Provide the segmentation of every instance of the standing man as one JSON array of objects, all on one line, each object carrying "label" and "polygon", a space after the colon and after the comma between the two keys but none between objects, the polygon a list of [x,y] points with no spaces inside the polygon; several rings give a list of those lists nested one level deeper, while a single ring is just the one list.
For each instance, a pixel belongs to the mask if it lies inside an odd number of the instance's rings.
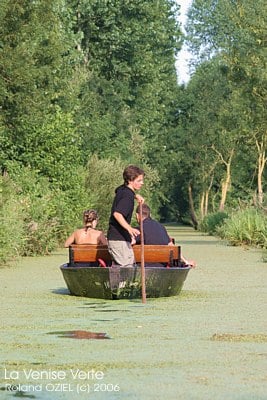
[{"label": "standing man", "polygon": [[145,174],[143,170],[136,166],[131,165],[124,169],[123,176],[124,184],[115,189],[115,197],[112,206],[107,237],[108,241],[109,251],[117,265],[124,266],[133,266],[135,261],[134,254],[131,243],[134,238],[140,234],[139,230],[131,226],[131,220],[134,207],[134,200],[136,199],[139,203],[143,203],[144,201],[143,197],[135,193],[138,190],[142,187]]}]

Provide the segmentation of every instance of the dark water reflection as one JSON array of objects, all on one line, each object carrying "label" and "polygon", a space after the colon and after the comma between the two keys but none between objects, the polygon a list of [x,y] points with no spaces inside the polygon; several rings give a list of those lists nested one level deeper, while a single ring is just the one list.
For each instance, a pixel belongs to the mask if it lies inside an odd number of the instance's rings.
[{"label": "dark water reflection", "polygon": [[127,310],[123,309],[119,310],[121,309],[105,309],[103,310],[98,310],[96,311],[103,312],[124,312],[122,313],[127,312],[131,312],[131,310]]},{"label": "dark water reflection", "polygon": [[7,391],[9,396],[15,397],[31,399],[35,399],[37,397],[34,395],[29,393],[22,390],[16,390],[17,385],[11,385],[11,389],[7,389],[6,387],[0,387],[0,390],[3,391]]},{"label": "dark water reflection", "polygon": [[62,331],[50,332],[47,334],[56,335],[61,338],[83,339],[111,339],[106,333],[100,332],[94,332],[82,330],[73,330],[69,331]]}]

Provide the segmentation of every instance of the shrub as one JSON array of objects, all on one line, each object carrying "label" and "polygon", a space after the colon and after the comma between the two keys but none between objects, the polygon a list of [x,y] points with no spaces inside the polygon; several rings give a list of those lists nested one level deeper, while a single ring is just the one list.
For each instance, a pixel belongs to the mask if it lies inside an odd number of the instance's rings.
[{"label": "shrub", "polygon": [[13,182],[7,177],[0,177],[0,187],[1,195],[0,199],[1,215],[1,224],[0,247],[0,263],[5,264],[8,260],[17,258],[16,257],[20,254],[23,243],[24,233],[24,220],[23,222],[24,209],[23,204],[17,196],[17,189]]},{"label": "shrub", "polygon": [[86,208],[91,207],[92,203],[88,194],[85,189],[84,181],[85,173],[84,169],[72,171],[72,182],[68,182],[68,189],[64,190],[60,189],[60,185],[53,183],[53,186],[47,177],[42,176],[36,171],[28,167],[22,167],[17,163],[13,162],[9,164],[8,175],[1,177],[1,216],[2,232],[0,240],[0,263],[5,263],[9,260],[18,256],[47,254],[62,244],[71,231],[81,224],[82,218],[82,211]]},{"label": "shrub", "polygon": [[64,191],[60,190],[54,191],[56,208],[56,214],[59,221],[59,230],[57,235],[59,243],[62,244],[68,235],[83,224],[82,218],[84,209],[93,208],[95,197],[93,191],[87,191],[85,184],[86,172],[84,168],[81,167],[74,170],[72,174],[71,182],[69,182],[68,188]]},{"label": "shrub", "polygon": [[227,219],[224,225],[218,230],[219,236],[226,239],[233,245],[244,245],[258,246],[263,248],[267,248],[267,215],[262,211],[258,209],[254,208],[246,208],[248,209],[238,211],[232,214],[231,218]]},{"label": "shrub", "polygon": [[205,232],[211,235],[216,234],[219,228],[223,225],[225,221],[228,217],[228,214],[224,212],[215,212],[217,213],[213,213],[206,215],[201,223],[200,222],[199,229],[203,232]]}]

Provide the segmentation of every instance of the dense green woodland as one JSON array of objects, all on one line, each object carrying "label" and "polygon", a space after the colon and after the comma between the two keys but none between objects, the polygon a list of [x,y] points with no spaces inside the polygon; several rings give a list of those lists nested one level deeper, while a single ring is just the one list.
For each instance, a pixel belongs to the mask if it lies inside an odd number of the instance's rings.
[{"label": "dense green woodland", "polygon": [[[194,0],[189,11],[186,34],[182,34],[178,21],[179,7],[174,0],[2,0],[0,11],[0,124],[1,210],[0,261],[5,262],[11,256],[46,253],[59,246],[70,232],[81,224],[81,217],[83,209],[95,207],[101,215],[99,226],[106,231],[109,213],[115,187],[122,183],[122,170],[129,164],[135,164],[146,169],[145,185],[142,194],[153,210],[153,215],[162,221],[185,222],[209,232],[216,219],[222,224],[247,209],[254,226],[246,239],[239,238],[239,242],[253,243],[252,236],[259,231],[261,239],[255,243],[267,248],[266,196],[266,150],[267,138],[266,121],[267,60],[266,26],[267,8],[264,0]],[[183,42],[187,43],[194,55],[191,78],[187,85],[178,85],[175,61]]]}]

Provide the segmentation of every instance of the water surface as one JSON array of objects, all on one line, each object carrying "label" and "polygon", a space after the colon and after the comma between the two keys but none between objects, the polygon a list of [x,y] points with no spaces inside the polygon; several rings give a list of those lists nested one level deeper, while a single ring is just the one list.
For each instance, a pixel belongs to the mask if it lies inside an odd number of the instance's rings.
[{"label": "water surface", "polygon": [[[14,267],[0,269],[1,289],[1,321],[0,356],[1,386],[0,397],[7,400],[17,397],[58,400],[63,399],[176,400],[180,398],[191,400],[239,400],[266,399],[267,388],[266,373],[267,368],[266,331],[266,291],[267,265],[263,263],[260,251],[227,246],[213,237],[205,236],[188,228],[167,227],[169,232],[181,246],[184,256],[197,260],[198,268],[190,271],[181,294],[177,297],[148,299],[145,305],[139,300],[125,300],[109,301],[70,296],[58,266],[67,261],[68,251],[63,249],[48,257],[25,258]],[[77,336],[88,335],[87,340],[74,340],[62,336],[67,332],[76,332]],[[101,334],[112,340],[94,340],[93,335]],[[8,390],[20,384],[25,390]]]}]

